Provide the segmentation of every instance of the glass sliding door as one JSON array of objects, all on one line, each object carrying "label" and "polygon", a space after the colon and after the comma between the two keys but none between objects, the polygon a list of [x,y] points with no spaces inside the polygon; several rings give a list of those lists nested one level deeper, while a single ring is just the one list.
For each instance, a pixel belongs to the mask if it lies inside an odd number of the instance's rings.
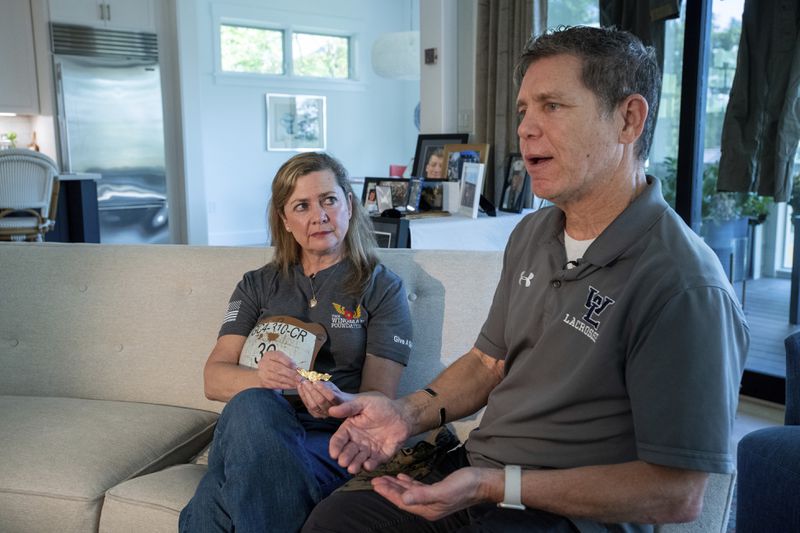
[{"label": "glass sliding door", "polygon": [[[722,126],[736,69],[744,0],[713,0],[711,7],[712,17],[710,55],[707,74],[708,88],[706,99],[703,161],[704,165],[702,200],[703,222],[731,217],[746,218],[742,235],[731,240],[730,246],[715,250],[732,282],[751,327],[752,340],[743,381],[743,393],[776,402],[783,402],[785,375],[785,359],[783,339],[800,328],[789,323],[790,274],[792,265],[794,230],[791,223],[791,208],[784,203],[774,204],[770,200],[743,193],[733,196],[718,195],[716,191],[716,180],[720,151]],[[683,51],[686,5],[682,2],[680,18],[666,21],[663,83],[656,130],[646,172],[660,177],[665,198],[674,208],[679,137]],[[547,27],[551,28],[561,25],[599,25],[599,12],[597,0],[574,0],[567,2],[551,0],[548,6]],[[707,228],[700,233],[710,242]]]}]

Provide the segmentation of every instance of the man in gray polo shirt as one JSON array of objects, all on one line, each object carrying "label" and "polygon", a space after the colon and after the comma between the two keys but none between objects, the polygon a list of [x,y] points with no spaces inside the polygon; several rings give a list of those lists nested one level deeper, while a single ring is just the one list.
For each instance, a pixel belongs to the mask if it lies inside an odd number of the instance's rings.
[{"label": "man in gray polo shirt", "polygon": [[473,349],[448,368],[427,389],[393,401],[375,394],[330,409],[335,416],[348,417],[331,440],[331,455],[352,472],[373,469],[388,459],[409,436],[487,407],[479,427],[425,479],[382,477],[373,481],[374,492],[336,493],[316,507],[304,531],[653,531],[650,524],[691,521],[700,513],[708,472],[732,472],[733,462],[729,440],[749,334],[743,314],[715,256],[663,201],[658,180],[643,173],[652,136],[660,75],[652,52],[629,33],[608,29],[577,27],[549,33],[529,43],[518,67],[519,144],[536,194],[556,205],[527,216],[510,236],[493,304]]}]

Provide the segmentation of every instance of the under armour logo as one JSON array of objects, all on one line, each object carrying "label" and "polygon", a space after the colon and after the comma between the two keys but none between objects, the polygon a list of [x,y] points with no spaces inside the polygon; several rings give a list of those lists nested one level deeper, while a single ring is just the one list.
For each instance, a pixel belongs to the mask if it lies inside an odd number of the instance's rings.
[{"label": "under armour logo", "polygon": [[522,271],[518,282],[519,285],[525,284],[525,287],[529,287],[531,286],[531,282],[534,277],[534,273],[532,272],[527,276],[525,275],[525,271]]},{"label": "under armour logo", "polygon": [[590,286],[585,306],[588,310],[582,319],[585,321],[596,330],[597,330],[600,324],[599,321],[594,319],[593,316],[598,316],[610,305],[614,304],[616,302],[609,297],[600,295],[598,290],[591,286]]}]

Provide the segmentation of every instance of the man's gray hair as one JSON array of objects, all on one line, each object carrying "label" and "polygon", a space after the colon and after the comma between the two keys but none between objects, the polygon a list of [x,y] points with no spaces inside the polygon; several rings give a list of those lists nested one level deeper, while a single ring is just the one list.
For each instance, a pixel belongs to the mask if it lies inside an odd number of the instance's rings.
[{"label": "man's gray hair", "polygon": [[515,69],[514,79],[518,87],[531,64],[540,59],[563,54],[575,56],[582,61],[582,80],[585,86],[596,95],[604,111],[611,113],[624,99],[633,94],[640,94],[648,102],[649,110],[643,131],[635,146],[635,154],[640,161],[644,161],[648,155],[656,122],[661,81],[661,75],[653,48],[644,46],[640,40],[631,33],[611,28],[599,28],[583,26],[568,27],[560,26],[528,41]]}]

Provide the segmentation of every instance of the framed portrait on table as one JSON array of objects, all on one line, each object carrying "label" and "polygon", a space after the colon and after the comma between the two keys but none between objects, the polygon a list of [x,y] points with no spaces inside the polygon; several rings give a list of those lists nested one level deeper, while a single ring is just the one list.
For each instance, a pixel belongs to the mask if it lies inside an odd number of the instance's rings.
[{"label": "framed portrait on table", "polygon": [[507,159],[506,166],[506,172],[500,206],[500,210],[507,212],[520,213],[523,209],[525,198],[530,196],[530,180],[524,165],[523,159],[521,153],[510,153]]},{"label": "framed portrait on table", "polygon": [[362,204],[370,215],[377,215],[388,209],[396,209],[404,213],[408,208],[412,182],[410,179],[382,177],[384,178],[370,177],[365,177],[362,192]]},{"label": "framed portrait on table", "polygon": [[405,212],[412,213],[419,211],[419,207],[423,182],[422,178],[410,178],[409,193]]},{"label": "framed portrait on table", "polygon": [[377,198],[376,183],[364,183],[362,191],[362,204],[369,215],[376,215],[380,213],[378,209]]},{"label": "framed portrait on table", "polygon": [[419,212],[442,211],[443,209],[444,193],[443,180],[422,180],[419,204]]},{"label": "framed portrait on table", "polygon": [[410,242],[409,221],[404,218],[370,217],[373,228],[373,233],[379,248],[410,248]]},{"label": "framed portrait on table", "polygon": [[463,144],[467,142],[468,137],[468,133],[453,133],[449,134],[420,134],[418,137],[411,176],[419,178],[432,179],[444,179],[444,168],[445,164],[444,155],[444,146],[448,144]]},{"label": "framed portrait on table", "polygon": [[459,212],[473,218],[477,218],[478,214],[480,198],[482,188],[485,165],[481,163],[468,162],[463,164],[460,198],[460,207]]},{"label": "framed portrait on table", "polygon": [[278,94],[266,94],[267,108],[267,151],[310,151],[326,149],[326,96]]},{"label": "framed portrait on table", "polygon": [[392,201],[392,190],[390,186],[386,185],[376,185],[377,200],[378,212],[382,213],[387,210],[395,207]]},{"label": "framed portrait on table", "polygon": [[444,146],[444,158],[446,169],[444,172],[446,180],[460,182],[462,166],[466,162],[477,162],[486,164],[491,146],[487,143],[482,144],[448,144]]}]

